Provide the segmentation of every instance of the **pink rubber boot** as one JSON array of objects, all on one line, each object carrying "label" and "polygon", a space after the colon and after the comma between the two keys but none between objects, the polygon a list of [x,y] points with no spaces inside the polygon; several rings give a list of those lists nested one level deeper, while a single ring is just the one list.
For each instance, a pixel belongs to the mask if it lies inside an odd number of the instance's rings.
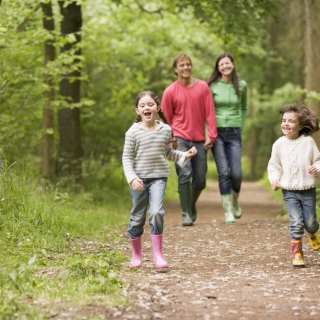
[{"label": "pink rubber boot", "polygon": [[133,239],[129,239],[131,240],[132,248],[132,256],[130,264],[130,268],[140,268],[142,263],[142,252],[141,239],[141,235],[140,237]]},{"label": "pink rubber boot", "polygon": [[153,253],[153,261],[157,269],[158,268],[168,268],[168,265],[163,256],[162,251],[162,235],[155,235],[151,234],[151,238]]}]

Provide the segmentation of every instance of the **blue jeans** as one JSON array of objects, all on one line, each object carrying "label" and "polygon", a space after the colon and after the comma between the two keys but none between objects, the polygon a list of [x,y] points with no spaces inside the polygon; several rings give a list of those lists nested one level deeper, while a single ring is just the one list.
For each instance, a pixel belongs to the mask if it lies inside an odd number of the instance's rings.
[{"label": "blue jeans", "polygon": [[304,230],[312,234],[317,232],[319,228],[319,224],[316,219],[316,188],[312,188],[307,190],[282,190],[283,196],[288,212],[290,219],[290,238],[300,239],[304,233]]},{"label": "blue jeans", "polygon": [[213,157],[214,157],[218,173],[219,179],[219,187],[221,195],[227,194],[231,194],[231,189],[237,193],[241,192],[240,191],[242,179],[241,154],[242,153],[241,132],[241,128],[218,128],[218,135],[217,140],[212,148]]},{"label": "blue jeans", "polygon": [[163,207],[163,203],[166,185],[167,183],[167,178],[154,178],[146,179],[140,178],[143,180],[144,190],[142,191],[136,191],[130,188],[130,193],[132,201],[133,206],[130,215],[131,213],[129,224],[127,230],[131,239],[135,239],[143,235],[144,230],[144,226],[146,221],[146,213],[150,203],[149,212],[149,223],[151,234],[157,235],[161,235],[163,232],[163,228],[164,224],[163,217],[165,213]]},{"label": "blue jeans", "polygon": [[198,189],[201,190],[205,188],[206,184],[207,162],[207,152],[203,146],[204,142],[194,142],[182,139],[183,138],[177,138],[179,144],[178,151],[186,151],[194,146],[197,150],[197,154],[189,160],[182,169],[178,164],[175,164],[176,172],[178,176],[178,186],[187,184],[191,185],[194,189]]}]

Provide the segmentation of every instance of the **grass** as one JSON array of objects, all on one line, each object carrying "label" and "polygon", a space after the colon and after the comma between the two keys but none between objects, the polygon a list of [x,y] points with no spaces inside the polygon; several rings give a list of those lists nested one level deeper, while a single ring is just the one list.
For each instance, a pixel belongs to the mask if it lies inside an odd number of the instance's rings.
[{"label": "grass", "polygon": [[[38,177],[30,168],[34,167],[34,161],[32,164],[9,166],[4,162],[0,172],[0,284],[0,319],[45,319],[49,316],[67,308],[71,304],[73,308],[91,305],[107,310],[115,306],[122,307],[126,305],[127,300],[123,293],[127,285],[120,280],[120,274],[130,259],[119,248],[124,242],[123,233],[129,221],[131,202],[128,185],[124,178],[121,166],[114,161],[103,165],[91,161],[84,163],[84,187],[76,193],[58,185],[54,186]],[[174,165],[171,161],[171,174],[168,180],[165,201],[178,201],[177,180]],[[216,175],[214,163],[209,163],[209,174]]]},{"label": "grass", "polygon": [[[85,190],[78,193],[67,192],[44,182],[14,168],[9,168],[5,163],[0,171],[0,271],[0,319],[44,319],[58,308],[65,309],[71,301],[74,308],[84,305],[93,305],[108,308],[114,305],[123,306],[128,302],[122,292],[126,285],[118,278],[123,262],[127,263],[128,257],[115,245],[124,241],[121,233],[128,221],[131,202],[127,189],[108,188],[104,187],[97,196]],[[92,199],[101,197],[102,192],[107,194],[105,201]],[[109,199],[116,194],[119,198],[110,203]]]},{"label": "grass", "polygon": [[[75,310],[91,306],[100,309],[103,315],[114,306],[125,307],[128,301],[123,293],[126,289],[127,285],[121,281],[120,276],[129,259],[120,249],[124,244],[123,234],[129,221],[131,202],[128,185],[124,179],[122,169],[117,163],[110,161],[106,166],[92,162],[84,164],[84,173],[85,187],[77,193],[61,188],[58,183],[55,187],[40,179],[32,172],[26,171],[35,165],[25,166],[23,170],[17,166],[11,167],[4,163],[0,171],[0,319],[46,319],[72,307]],[[165,201],[178,201],[177,178],[173,163],[170,163],[172,171],[168,181]],[[217,173],[215,163],[209,160],[207,179],[217,180]],[[265,177],[259,182],[271,189]],[[282,194],[273,192],[273,196]]]}]

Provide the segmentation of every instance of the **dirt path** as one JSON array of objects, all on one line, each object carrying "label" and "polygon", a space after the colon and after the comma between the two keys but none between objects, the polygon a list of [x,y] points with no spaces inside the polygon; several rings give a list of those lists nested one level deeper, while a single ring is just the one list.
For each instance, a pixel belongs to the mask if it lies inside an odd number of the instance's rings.
[{"label": "dirt path", "polygon": [[[160,273],[153,267],[149,230],[146,226],[143,242],[144,259],[142,268],[137,271],[129,271],[123,274],[123,279],[130,283],[130,287],[126,293],[131,303],[130,307],[124,310],[114,309],[107,319],[162,319],[175,320],[200,319],[204,320],[217,319],[320,319],[320,301],[319,297],[320,287],[320,252],[315,252],[310,248],[306,237],[302,238],[307,268],[295,270],[291,265],[291,251],[288,232],[288,221],[279,221],[274,218],[281,212],[282,205],[272,200],[267,191],[255,183],[243,183],[240,199],[244,216],[232,225],[223,225],[224,217],[216,183],[209,185],[206,191],[201,195],[198,206],[198,219],[193,227],[182,227],[179,203],[169,203],[165,207],[164,255],[170,267],[166,273]],[[130,243],[124,248],[130,256]]]}]

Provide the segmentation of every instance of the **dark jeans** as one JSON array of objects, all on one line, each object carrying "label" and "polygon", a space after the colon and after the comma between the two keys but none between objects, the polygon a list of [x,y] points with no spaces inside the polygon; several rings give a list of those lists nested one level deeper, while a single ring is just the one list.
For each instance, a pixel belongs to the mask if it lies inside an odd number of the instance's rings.
[{"label": "dark jeans", "polygon": [[241,128],[218,128],[218,137],[212,149],[212,152],[215,160],[218,173],[219,177],[219,187],[221,195],[227,194],[231,194],[231,189],[238,193],[239,193],[241,186],[242,178],[241,155],[242,151],[241,136]]},{"label": "dark jeans", "polygon": [[181,138],[177,138],[179,145],[178,151],[186,151],[194,146],[197,150],[197,154],[189,160],[182,169],[178,164],[175,164],[177,175],[178,173],[178,185],[182,185],[189,184],[194,188],[200,190],[204,189],[206,185],[207,161],[207,152],[203,146],[204,142],[194,142],[185,140]]}]

